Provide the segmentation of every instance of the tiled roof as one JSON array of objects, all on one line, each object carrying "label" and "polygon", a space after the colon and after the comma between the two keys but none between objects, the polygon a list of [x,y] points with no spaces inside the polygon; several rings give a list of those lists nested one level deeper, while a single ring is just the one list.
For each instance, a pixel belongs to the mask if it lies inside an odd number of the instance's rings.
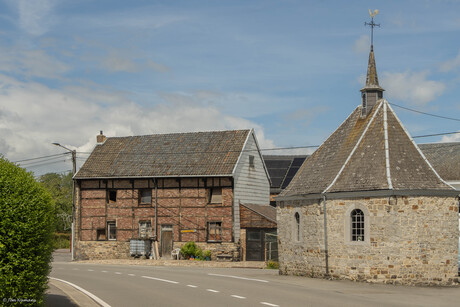
[{"label": "tiled roof", "polygon": [[343,192],[371,191],[388,190],[398,191],[454,190],[446,184],[426,161],[416,145],[407,133],[386,100],[380,100],[366,117],[361,117],[361,106],[357,107],[354,111],[343,123],[304,163],[288,187],[281,193],[281,197],[300,195]]},{"label": "tiled roof", "polygon": [[306,155],[264,155],[263,158],[269,174],[271,179],[271,193],[279,193],[282,189],[286,188],[306,158]]},{"label": "tiled roof", "polygon": [[276,208],[272,206],[268,205],[248,204],[239,204],[241,205],[273,222],[276,223]]},{"label": "tiled roof", "polygon": [[252,130],[234,130],[230,131],[197,132],[189,133],[158,134],[141,136],[117,137],[109,137],[102,145],[97,145],[85,163],[76,175],[75,179],[90,178],[146,177],[181,176],[219,176],[226,175],[231,176],[235,165],[240,155],[249,134]]},{"label": "tiled roof", "polygon": [[422,151],[425,155],[431,164],[442,178],[447,181],[460,181],[460,142],[450,142],[448,143],[438,143],[420,144],[419,146]]}]

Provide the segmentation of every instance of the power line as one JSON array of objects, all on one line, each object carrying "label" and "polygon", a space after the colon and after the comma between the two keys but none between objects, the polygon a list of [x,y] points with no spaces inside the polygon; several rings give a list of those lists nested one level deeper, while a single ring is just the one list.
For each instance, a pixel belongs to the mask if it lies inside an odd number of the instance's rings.
[{"label": "power line", "polygon": [[424,135],[416,136],[411,137],[413,138],[421,138],[425,137],[440,136],[444,135],[459,134],[460,132],[460,131],[455,132],[442,133],[434,134]]},{"label": "power line", "polygon": [[46,158],[59,156],[68,154],[71,152],[67,152],[58,154],[43,156],[40,157],[25,159],[11,162],[14,163],[23,162],[27,161],[43,159]]},{"label": "power line", "polygon": [[429,113],[424,112],[409,108],[398,105],[393,103],[389,103],[389,104],[403,109],[417,113],[426,115],[439,118],[451,120],[455,121],[459,121],[460,123],[460,119],[443,116]]}]

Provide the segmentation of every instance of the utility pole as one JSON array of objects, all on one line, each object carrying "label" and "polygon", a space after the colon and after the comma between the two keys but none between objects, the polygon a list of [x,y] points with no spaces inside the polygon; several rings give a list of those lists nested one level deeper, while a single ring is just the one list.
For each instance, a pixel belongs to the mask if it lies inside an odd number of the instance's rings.
[{"label": "utility pole", "polygon": [[72,156],[72,162],[73,166],[72,175],[72,213],[71,234],[71,260],[74,261],[74,235],[75,231],[74,227],[75,213],[75,193],[76,195],[75,188],[75,182],[73,179],[76,173],[76,150],[72,150],[58,143],[52,143],[53,145],[61,147],[65,149],[70,152],[71,152]]}]

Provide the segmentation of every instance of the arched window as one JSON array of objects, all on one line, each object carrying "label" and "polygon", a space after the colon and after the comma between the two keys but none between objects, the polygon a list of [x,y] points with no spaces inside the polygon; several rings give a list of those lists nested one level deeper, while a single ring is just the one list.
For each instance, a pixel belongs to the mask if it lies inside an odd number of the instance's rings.
[{"label": "arched window", "polygon": [[300,216],[298,212],[296,212],[295,215],[295,220],[296,224],[295,226],[296,228],[295,227],[296,237],[296,241],[300,241]]},{"label": "arched window", "polygon": [[365,239],[365,231],[364,214],[362,210],[358,209],[354,209],[351,213],[350,218],[351,216],[351,241],[364,241]]}]

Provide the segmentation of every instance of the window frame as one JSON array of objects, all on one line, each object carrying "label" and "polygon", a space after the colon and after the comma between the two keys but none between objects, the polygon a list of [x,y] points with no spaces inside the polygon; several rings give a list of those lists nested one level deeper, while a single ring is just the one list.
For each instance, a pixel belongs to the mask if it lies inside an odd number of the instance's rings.
[{"label": "window frame", "polygon": [[[362,204],[357,203],[353,203],[347,209],[344,217],[345,221],[345,243],[348,245],[370,245],[370,239],[371,235],[370,230],[370,219],[369,212],[366,206]],[[356,210],[361,210],[362,214],[363,221],[361,222],[363,225],[362,229],[363,233],[363,240],[359,241],[357,240],[353,240],[353,230],[352,213]]]},{"label": "window frame", "polygon": [[[117,201],[117,194],[118,194],[116,189],[108,189],[107,192],[107,203],[110,204],[115,204]],[[110,199],[113,197],[111,197],[111,193],[114,193],[115,197],[114,197],[115,199],[114,200]]]},{"label": "window frame", "polygon": [[[153,192],[152,194],[152,189],[139,189],[138,192],[138,201],[139,205],[150,206],[152,205],[152,198]],[[142,200],[143,196],[142,194],[146,192],[149,192],[150,194],[150,202],[143,202]]]},{"label": "window frame", "polygon": [[[147,220],[142,220],[138,222],[138,226],[139,226],[138,230],[138,234],[139,238],[149,238],[153,236],[152,228],[152,224],[151,221]],[[141,233],[141,231],[142,227],[141,227],[144,222],[146,224],[146,229],[145,231],[146,235],[142,236]],[[147,226],[148,225],[150,225],[150,227]]]},{"label": "window frame", "polygon": [[351,232],[350,237],[351,235],[351,241],[355,242],[364,241],[366,236],[366,233],[364,225],[365,223],[365,217],[363,211],[359,209],[353,209],[350,214],[351,222],[351,226],[350,228]]},{"label": "window frame", "polygon": [[253,169],[254,167],[255,169],[255,156],[253,155],[249,155],[249,167]]},{"label": "window frame", "polygon": [[295,224],[295,232],[294,230],[295,236],[295,242],[299,242],[301,241],[300,230],[301,229],[300,224],[300,216],[299,212],[295,212],[294,216]]},{"label": "window frame", "polygon": [[[207,224],[207,242],[222,242],[222,222],[220,221],[208,221]],[[211,225],[216,225],[213,227],[214,231],[215,239],[210,239],[211,235]]]},{"label": "window frame", "polygon": [[[108,221],[107,224],[107,240],[110,241],[117,241],[117,232],[116,221]],[[111,231],[114,230],[114,237],[112,237]]]},{"label": "window frame", "polygon": [[[223,192],[222,187],[211,187],[209,191],[209,195],[208,202],[210,204],[223,204]],[[217,194],[213,193],[213,191],[219,191],[220,189],[220,196],[218,192]],[[213,198],[215,197],[218,199],[213,201]],[[215,195],[217,196],[213,196],[214,195]],[[220,201],[219,199],[220,197]]]}]

